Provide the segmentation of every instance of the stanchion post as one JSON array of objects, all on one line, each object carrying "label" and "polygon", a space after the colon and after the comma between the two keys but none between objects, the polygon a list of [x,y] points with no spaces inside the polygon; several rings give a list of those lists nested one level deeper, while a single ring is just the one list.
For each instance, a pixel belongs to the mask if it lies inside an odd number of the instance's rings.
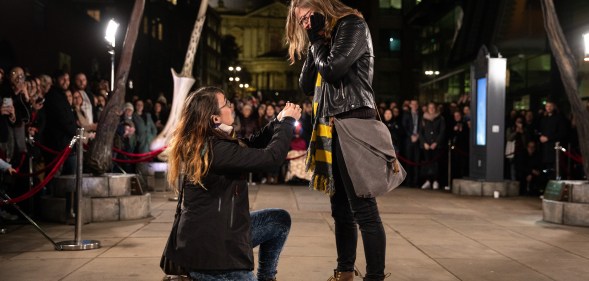
[{"label": "stanchion post", "polygon": [[251,172],[249,172],[248,177],[248,185],[256,185],[255,181],[254,183],[253,180],[253,173]]},{"label": "stanchion post", "polygon": [[560,142],[556,142],[554,149],[555,149],[555,178],[556,180],[560,180],[560,176],[559,157],[559,153],[561,149]]},{"label": "stanchion post", "polygon": [[82,195],[83,165],[83,142],[84,129],[80,127],[77,131],[77,135],[70,145],[71,146],[77,141],[77,156],[76,183],[77,205],[75,232],[75,240],[71,241],[63,241],[56,244],[60,246],[60,250],[87,250],[100,248],[100,242],[93,240],[82,240],[81,235],[83,214],[82,205],[83,193]]},{"label": "stanchion post", "polygon": [[451,178],[452,163],[451,158],[452,160],[452,151],[454,147],[452,144],[452,140],[449,140],[448,143],[448,177],[447,190],[451,190],[452,186],[452,176]]}]

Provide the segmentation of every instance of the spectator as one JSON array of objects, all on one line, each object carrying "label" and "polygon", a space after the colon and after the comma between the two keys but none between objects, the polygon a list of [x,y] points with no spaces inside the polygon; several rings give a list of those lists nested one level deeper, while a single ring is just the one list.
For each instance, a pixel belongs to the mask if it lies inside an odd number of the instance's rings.
[{"label": "spectator", "polygon": [[[44,105],[46,118],[52,122],[46,122],[46,127],[43,134],[44,145],[56,151],[62,151],[68,145],[77,132],[76,118],[72,109],[70,99],[68,96],[70,82],[68,73],[59,70],[55,75],[56,83],[47,94]],[[63,167],[62,174],[72,174],[75,170],[75,153],[72,152]],[[48,164],[57,156],[50,153],[45,153],[45,159]]]},{"label": "spectator", "polygon": [[423,115],[422,125],[420,137],[420,144],[423,150],[425,163],[428,164],[423,166],[423,178],[425,179],[425,183],[420,187],[423,189],[427,189],[431,187],[435,190],[439,188],[439,184],[438,181],[440,176],[438,164],[435,158],[441,153],[440,145],[443,145],[443,140],[445,133],[445,120],[438,111],[435,103],[431,102],[427,104],[427,111]]},{"label": "spectator", "polygon": [[540,195],[546,183],[546,181],[541,172],[542,163],[540,154],[536,151],[536,142],[532,140],[528,140],[524,154],[523,153],[516,154],[514,161],[515,161],[516,177],[520,184],[520,195]]},{"label": "spectator", "polygon": [[79,92],[83,100],[81,107],[82,112],[83,111],[86,118],[89,124],[97,123],[94,120],[98,118],[94,109],[95,105],[94,100],[94,96],[87,88],[87,79],[85,73],[78,73],[75,77],[74,90]]},{"label": "spectator", "polygon": [[84,134],[85,138],[83,142],[87,144],[89,140],[93,139],[95,135],[96,124],[90,122],[91,118],[86,115],[88,111],[84,111],[84,105],[85,101],[82,94],[79,90],[75,90],[72,95],[73,100],[72,105],[76,118],[77,122],[77,126],[84,129]]},{"label": "spectator", "polygon": [[166,123],[167,123],[168,115],[167,111],[165,107],[165,104],[160,101],[156,101],[154,104],[153,109],[153,114],[151,115],[158,134],[162,131]]},{"label": "spectator", "polygon": [[454,111],[450,128],[453,128],[450,132],[450,140],[454,149],[452,150],[451,165],[451,178],[460,178],[468,176],[469,166],[469,145],[470,129],[464,120],[461,111]]},{"label": "spectator", "polygon": [[399,151],[399,146],[401,137],[402,137],[401,133],[402,131],[401,126],[402,128],[399,118],[395,119],[393,117],[393,111],[390,109],[385,109],[383,115],[383,122],[387,127],[388,128],[391,135],[391,139],[393,143],[393,145],[396,151]]},{"label": "spectator", "polygon": [[241,124],[241,129],[238,133],[238,137],[243,138],[248,138],[254,133],[260,129],[258,126],[257,121],[254,115],[253,114],[253,109],[251,105],[247,104],[245,104],[242,108],[240,116]]},{"label": "spectator", "polygon": [[157,134],[157,130],[153,121],[150,113],[144,111],[144,102],[139,99],[135,101],[135,110],[133,114],[132,120],[135,125],[136,145],[136,152],[141,153],[145,153],[150,151],[150,144]]},{"label": "spectator", "polygon": [[567,125],[564,119],[557,111],[553,102],[547,101],[545,107],[545,111],[544,116],[540,119],[539,128],[539,134],[540,148],[542,164],[542,168],[548,171],[547,177],[550,179],[555,179],[555,166],[556,158],[554,149],[556,142],[562,142],[566,136],[567,132],[566,131]]},{"label": "spectator", "polygon": [[419,113],[419,105],[417,100],[411,100],[409,104],[409,110],[403,117],[403,122],[402,122],[406,137],[405,144],[405,155],[407,159],[413,163],[407,165],[407,175],[406,180],[408,186],[414,187],[418,186],[419,178],[418,169],[416,165],[420,159],[420,148],[419,141],[422,122],[422,117]]}]

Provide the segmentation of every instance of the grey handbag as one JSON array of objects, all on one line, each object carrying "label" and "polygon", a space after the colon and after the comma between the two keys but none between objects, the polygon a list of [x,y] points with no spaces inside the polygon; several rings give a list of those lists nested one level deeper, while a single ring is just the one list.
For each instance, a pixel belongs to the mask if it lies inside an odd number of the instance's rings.
[{"label": "grey handbag", "polygon": [[377,197],[390,191],[399,186],[404,180],[406,176],[406,172],[398,160],[395,152],[389,130],[383,122],[373,119],[359,119],[355,118],[341,119],[335,118],[334,124],[339,138],[339,142],[347,168],[357,196],[365,198]]}]

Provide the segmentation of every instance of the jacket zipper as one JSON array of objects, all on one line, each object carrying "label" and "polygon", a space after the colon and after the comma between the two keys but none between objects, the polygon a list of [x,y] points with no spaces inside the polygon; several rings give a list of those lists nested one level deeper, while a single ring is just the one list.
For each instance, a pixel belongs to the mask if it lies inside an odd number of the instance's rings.
[{"label": "jacket zipper", "polygon": [[219,197],[218,204],[218,212],[221,212],[221,201],[222,201],[221,197]]}]

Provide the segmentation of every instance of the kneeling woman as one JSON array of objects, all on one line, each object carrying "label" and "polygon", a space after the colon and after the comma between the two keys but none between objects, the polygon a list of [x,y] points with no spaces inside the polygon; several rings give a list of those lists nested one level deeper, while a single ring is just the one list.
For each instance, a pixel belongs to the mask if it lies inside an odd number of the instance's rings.
[{"label": "kneeling woman", "polygon": [[[189,94],[178,125],[171,142],[168,177],[170,184],[175,187],[178,176],[182,174],[185,178],[181,186],[184,190],[184,206],[179,223],[177,235],[178,255],[171,260],[189,270],[191,279],[202,280],[274,280],[279,256],[287,237],[291,222],[289,214],[283,209],[267,209],[249,212],[248,187],[245,178],[246,173],[271,169],[279,166],[286,158],[295,123],[301,115],[301,108],[289,102],[277,118],[248,140],[239,140],[232,137],[233,107],[219,88],[205,87]],[[257,278],[253,275],[253,248],[260,245]]]}]

